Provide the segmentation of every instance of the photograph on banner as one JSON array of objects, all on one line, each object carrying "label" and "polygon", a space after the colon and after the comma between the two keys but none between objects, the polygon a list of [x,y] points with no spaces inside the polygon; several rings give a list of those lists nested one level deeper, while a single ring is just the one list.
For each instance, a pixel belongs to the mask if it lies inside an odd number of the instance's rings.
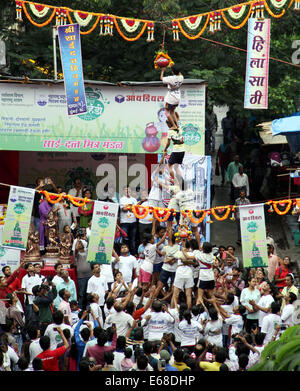
[{"label": "photograph on banner", "polygon": [[92,193],[92,199],[104,200],[108,197],[115,197],[117,202],[123,194],[123,187],[128,184],[132,188],[140,187],[140,189],[147,188],[148,182],[148,172],[145,163],[145,154],[126,154],[90,153],[60,152],[61,153],[49,152],[30,152],[24,151],[19,153],[19,185],[26,187],[36,187],[35,183],[37,178],[51,177],[57,186],[62,186],[63,190],[68,193],[70,189],[74,187],[74,179],[80,178],[84,189],[89,189]]},{"label": "photograph on banner", "polygon": [[57,29],[59,39],[60,53],[64,77],[64,81],[67,104],[67,112],[69,116],[74,115],[82,114],[87,112],[87,108],[84,83],[80,37],[80,28],[79,24],[72,24],[68,25],[58,26]]},{"label": "photograph on banner", "polygon": [[254,18],[249,18],[248,23],[247,59],[245,85],[244,108],[251,109],[268,109],[268,87],[269,65],[270,35],[270,29],[271,23],[270,19],[265,19],[261,20]]},{"label": "photograph on banner", "polygon": [[11,186],[10,189],[8,203],[3,231],[2,246],[14,248],[22,250],[26,250],[28,236],[31,220],[31,216],[35,191],[36,190],[32,189],[16,186]]},{"label": "photograph on banner", "polygon": [[[166,116],[164,106],[164,98],[167,88],[158,82],[157,87],[150,83],[143,83],[120,87],[112,84],[94,83],[85,83],[85,89],[87,105],[87,113],[78,115],[68,116],[66,112],[67,102],[63,83],[53,85],[0,83],[0,116],[6,119],[0,125],[0,137],[6,150],[35,151],[107,153],[158,153],[163,151],[167,140],[168,127],[166,123]],[[177,110],[179,114],[187,152],[195,153],[204,155],[205,137],[205,85],[200,81],[193,84],[182,84],[181,89],[181,103]]]},{"label": "photograph on banner", "polygon": [[[178,166],[184,181],[184,190],[192,189],[194,193],[195,206],[197,210],[210,209],[211,187],[211,156],[203,156],[186,153],[185,154],[182,164]],[[205,219],[199,225],[200,237],[202,237],[202,241],[210,241],[210,224],[206,224],[207,218],[206,216]],[[162,198],[164,206],[167,208],[170,200],[170,193],[166,188],[162,188]],[[170,155],[166,155],[164,159],[165,169],[164,181],[167,185],[169,175],[166,166]],[[163,155],[158,155],[158,161],[160,161]]]},{"label": "photograph on banner", "polygon": [[257,267],[268,267],[268,256],[267,249],[266,230],[264,208],[264,204],[251,204],[249,205],[245,205],[239,206],[240,222],[242,245],[242,251],[244,267],[256,268]]},{"label": "photograph on banner", "polygon": [[90,232],[88,251],[87,258],[87,262],[95,263],[100,264],[110,264],[111,262],[112,252],[114,244],[115,232],[118,214],[119,203],[104,202],[100,201],[95,201],[94,205],[94,209],[92,218],[91,233]]},{"label": "photograph on banner", "polygon": [[4,266],[8,266],[10,267],[12,272],[13,272],[19,267],[21,256],[21,251],[16,249],[6,248],[1,245],[2,241],[4,225],[0,225],[0,271]]}]

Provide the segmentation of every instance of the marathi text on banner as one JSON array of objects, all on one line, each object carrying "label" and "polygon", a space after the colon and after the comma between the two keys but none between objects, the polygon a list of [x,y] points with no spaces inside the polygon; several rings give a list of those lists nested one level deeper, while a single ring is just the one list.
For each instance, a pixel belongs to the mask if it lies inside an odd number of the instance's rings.
[{"label": "marathi text on banner", "polygon": [[8,266],[10,267],[12,272],[14,272],[18,267],[20,263],[21,255],[21,251],[19,250],[7,248],[1,246],[3,234],[3,229],[4,227],[0,225],[0,268],[1,270],[4,266]]},{"label": "marathi text on banner", "polygon": [[269,63],[270,30],[270,19],[259,20],[254,18],[249,18],[248,23],[248,33],[247,56],[245,87],[244,108],[253,109],[268,109],[268,85]]},{"label": "marathi text on banner", "polygon": [[62,66],[64,75],[64,82],[66,94],[68,115],[70,116],[75,115],[82,114],[87,112],[87,108],[83,75],[80,36],[80,29],[79,24],[72,24],[70,25],[57,26],[58,33]]},{"label": "marathi text on banner", "polygon": [[94,208],[92,220],[91,230],[88,249],[87,261],[99,264],[110,264],[111,262],[112,253],[114,242],[115,232],[117,220],[119,204],[115,203],[106,202],[98,201],[94,201]]},{"label": "marathi text on banner", "polygon": [[8,247],[22,250],[26,250],[28,235],[30,226],[32,209],[34,200],[35,190],[27,188],[15,186],[11,186],[9,196],[8,205],[6,213],[2,242],[2,247]]},{"label": "marathi text on banner", "polygon": [[242,247],[243,261],[244,267],[249,267],[253,268],[258,267],[268,267],[268,261],[267,246],[265,220],[264,209],[264,204],[251,204],[249,205],[239,206]]}]

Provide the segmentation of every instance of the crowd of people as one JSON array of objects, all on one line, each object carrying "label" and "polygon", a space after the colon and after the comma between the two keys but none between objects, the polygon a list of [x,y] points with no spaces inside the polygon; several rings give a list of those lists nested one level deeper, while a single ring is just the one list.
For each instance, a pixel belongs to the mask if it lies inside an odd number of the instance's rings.
[{"label": "crowd of people", "polygon": [[175,236],[176,229],[169,231],[169,224],[150,224],[151,231],[144,229],[141,242],[137,232],[119,228],[125,235],[116,235],[111,265],[90,264],[86,261],[89,239],[81,227],[74,232],[73,253],[77,281],[71,280],[68,269],[58,262],[55,266],[56,275],[52,277],[43,277],[40,264],[21,261],[20,267],[12,273],[9,266],[3,266],[0,281],[1,314],[5,313],[5,322],[1,323],[0,346],[0,370],[5,371],[246,371],[259,361],[262,351],[270,341],[276,340],[286,328],[294,325],[293,315],[298,294],[289,257],[280,258],[276,251],[274,242],[268,231],[268,249],[269,263],[267,268],[243,268],[243,263],[235,254],[235,246],[214,246],[208,242],[199,242],[196,238]]}]

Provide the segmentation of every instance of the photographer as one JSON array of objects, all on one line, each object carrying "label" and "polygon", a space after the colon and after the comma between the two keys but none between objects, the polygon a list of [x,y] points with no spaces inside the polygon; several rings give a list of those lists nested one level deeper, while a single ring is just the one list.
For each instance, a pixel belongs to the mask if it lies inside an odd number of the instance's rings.
[{"label": "photographer", "polygon": [[49,276],[45,282],[42,285],[33,287],[32,291],[34,292],[35,298],[33,301],[35,311],[38,312],[38,316],[41,326],[41,335],[43,335],[47,327],[52,321],[52,312],[51,305],[53,301],[57,295],[57,291],[55,285],[52,281],[52,276]]}]

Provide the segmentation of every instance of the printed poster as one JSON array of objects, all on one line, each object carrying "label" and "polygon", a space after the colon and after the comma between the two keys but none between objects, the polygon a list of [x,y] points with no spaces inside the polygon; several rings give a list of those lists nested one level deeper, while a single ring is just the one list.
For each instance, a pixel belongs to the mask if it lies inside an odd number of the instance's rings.
[{"label": "printed poster", "polygon": [[2,245],[4,248],[8,247],[21,250],[26,250],[28,235],[30,227],[32,210],[35,192],[35,190],[23,187],[15,186],[11,186],[9,196],[3,232]]},{"label": "printed poster", "polygon": [[268,87],[269,65],[270,30],[270,19],[259,20],[254,18],[248,18],[248,32],[247,57],[244,104],[244,108],[251,109],[268,109]]},{"label": "printed poster", "polygon": [[106,202],[98,201],[94,201],[94,209],[93,213],[91,230],[88,249],[87,262],[91,262],[99,264],[110,264],[111,262],[112,253],[114,242],[116,225],[117,221],[118,212],[119,204],[115,203]]},{"label": "printed poster", "polygon": [[265,224],[264,205],[262,204],[253,204],[249,205],[243,205],[239,207],[242,245],[242,251],[244,267],[256,268],[257,267],[267,267],[268,265],[267,243],[266,236],[266,228]]},{"label": "printed poster", "polygon": [[87,112],[87,108],[83,74],[81,49],[80,36],[80,29],[79,24],[72,24],[68,25],[58,26],[58,33],[62,66],[64,77],[64,81],[67,103],[67,111],[69,116],[74,115],[82,114]]},{"label": "printed poster", "polygon": [[[63,84],[58,82],[52,85],[0,83],[0,146],[5,146],[6,150],[52,152],[123,153],[132,153],[136,154],[161,153],[166,145],[168,129],[164,107],[164,97],[168,89],[162,85],[153,86],[149,83],[119,86],[106,83],[85,83],[85,91],[87,103],[87,113],[68,116],[66,111],[67,99]],[[183,84],[181,88],[181,105],[177,108],[180,118],[187,152],[204,156],[205,134],[205,85],[199,82],[194,84]]]},{"label": "printed poster", "polygon": [[20,250],[12,249],[1,246],[3,234],[3,230],[4,226],[0,224],[0,269],[1,271],[4,266],[10,266],[12,272],[14,272],[18,267],[20,263],[21,256],[21,252]]}]

